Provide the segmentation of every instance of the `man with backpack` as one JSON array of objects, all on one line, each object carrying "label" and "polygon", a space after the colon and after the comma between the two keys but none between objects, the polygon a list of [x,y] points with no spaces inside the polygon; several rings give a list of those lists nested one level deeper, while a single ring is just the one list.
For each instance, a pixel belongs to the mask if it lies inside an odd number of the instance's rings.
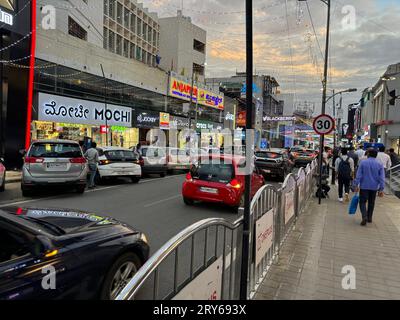
[{"label": "man with backpack", "polygon": [[355,171],[354,161],[348,154],[348,150],[344,148],[341,151],[341,156],[337,158],[335,164],[335,168],[337,175],[338,180],[339,196],[339,201],[342,202],[344,201],[343,196],[343,187],[345,190],[345,200],[347,203],[350,199],[349,197],[350,189],[350,185],[352,180],[354,176],[354,169]]}]

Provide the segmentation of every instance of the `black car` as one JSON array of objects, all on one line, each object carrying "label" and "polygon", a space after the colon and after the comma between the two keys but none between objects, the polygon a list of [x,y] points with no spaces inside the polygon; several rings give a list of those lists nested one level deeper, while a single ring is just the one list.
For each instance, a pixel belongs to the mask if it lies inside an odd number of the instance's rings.
[{"label": "black car", "polygon": [[289,156],[286,150],[282,149],[270,149],[272,150],[260,151],[255,152],[255,164],[258,169],[265,179],[272,177],[279,177],[283,181],[288,173],[292,173],[294,162],[290,161]]},{"label": "black car", "polygon": [[149,256],[149,247],[145,235],[124,224],[113,219],[83,212],[63,210],[11,208],[0,209],[0,300],[41,299],[98,299],[107,300],[115,298],[136,272],[147,260]]}]

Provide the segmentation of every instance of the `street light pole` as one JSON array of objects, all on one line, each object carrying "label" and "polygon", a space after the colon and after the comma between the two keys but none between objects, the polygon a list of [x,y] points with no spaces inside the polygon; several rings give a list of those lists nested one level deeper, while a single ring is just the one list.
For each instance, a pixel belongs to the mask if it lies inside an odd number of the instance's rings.
[{"label": "street light pole", "polygon": [[[253,126],[253,48],[253,0],[246,0],[246,130],[246,140],[249,141],[247,138]],[[250,237],[251,210],[250,206],[251,196],[250,198],[251,182],[251,172],[246,172],[245,181],[245,191],[243,225],[243,232],[242,255],[241,268],[240,291],[240,300],[247,300],[249,263],[250,245],[249,241]],[[255,154],[250,151],[255,147],[253,143],[248,147],[246,143],[246,149],[247,161]],[[252,164],[250,164],[250,168],[252,168]]]},{"label": "street light pole", "polygon": [[104,80],[104,97],[105,111],[104,113],[105,117],[106,141],[106,145],[107,147],[109,143],[108,136],[108,128],[107,111],[107,79],[104,72],[103,66],[104,65],[100,64],[102,73]]}]

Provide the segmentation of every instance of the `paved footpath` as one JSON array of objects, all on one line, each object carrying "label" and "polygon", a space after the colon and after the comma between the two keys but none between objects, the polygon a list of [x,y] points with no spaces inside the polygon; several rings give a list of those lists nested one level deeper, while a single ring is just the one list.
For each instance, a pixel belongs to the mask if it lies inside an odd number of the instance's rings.
[{"label": "paved footpath", "polygon": [[[355,300],[400,299],[400,199],[390,195],[378,200],[373,223],[365,227],[360,227],[361,215],[359,209],[355,216],[350,216],[347,212],[347,205],[338,202],[336,188],[330,192],[331,199],[323,200],[323,204],[319,207],[317,198],[312,199],[310,205],[300,217],[295,228],[288,237],[281,250],[279,259],[272,265],[267,277],[256,293],[255,299],[262,300]],[[346,274],[342,274],[342,268],[349,265],[354,266],[356,273],[356,290],[343,290],[342,281]]]}]

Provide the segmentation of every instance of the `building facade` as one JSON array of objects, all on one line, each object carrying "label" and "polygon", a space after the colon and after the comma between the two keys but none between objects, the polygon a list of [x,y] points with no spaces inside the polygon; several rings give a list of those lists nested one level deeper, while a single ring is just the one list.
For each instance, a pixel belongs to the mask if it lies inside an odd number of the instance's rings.
[{"label": "building facade", "polygon": [[159,18],[160,30],[160,56],[161,60],[160,65],[165,71],[171,71],[181,75],[190,79],[194,75],[200,82],[204,81],[206,57],[206,48],[207,35],[206,31],[195,25],[191,22],[191,18],[183,16],[182,11],[178,11],[177,17]]}]

